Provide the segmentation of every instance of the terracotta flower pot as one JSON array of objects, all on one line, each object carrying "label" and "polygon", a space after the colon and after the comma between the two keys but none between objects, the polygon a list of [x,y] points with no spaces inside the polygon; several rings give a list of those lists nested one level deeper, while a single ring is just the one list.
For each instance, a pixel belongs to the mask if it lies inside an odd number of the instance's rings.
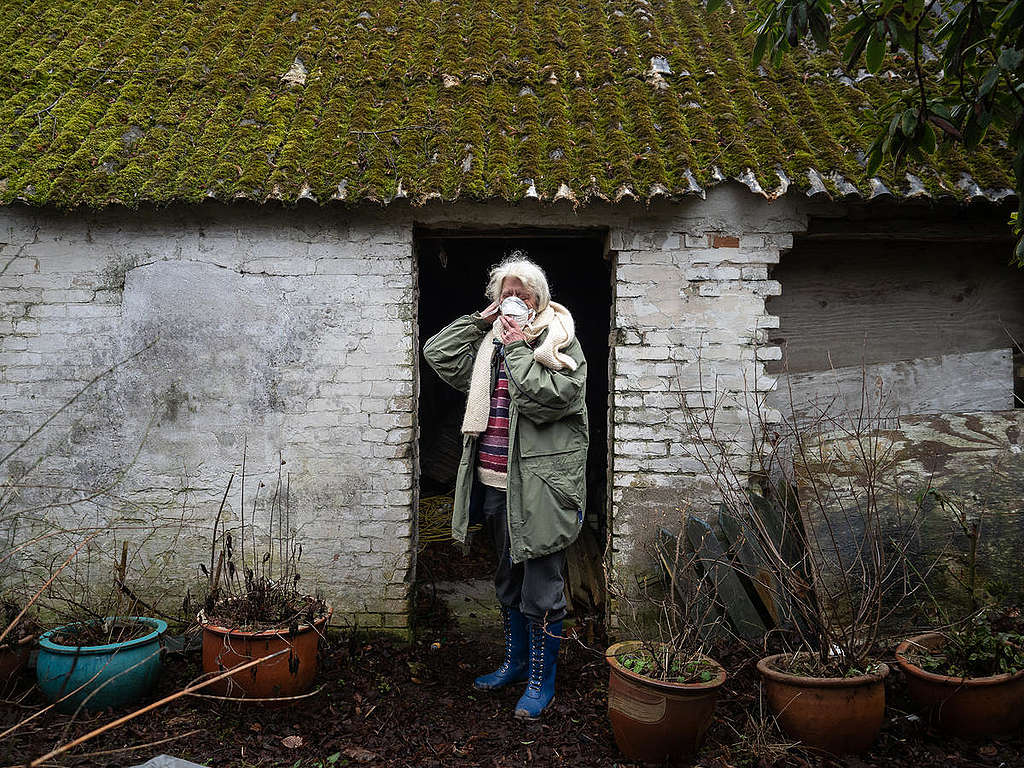
[{"label": "terracotta flower pot", "polygon": [[881,664],[878,672],[849,678],[806,677],[782,672],[775,668],[779,662],[791,658],[786,653],[760,659],[758,665],[768,702],[784,732],[805,745],[838,755],[864,752],[874,743],[883,723],[885,706],[884,681],[889,672],[888,665]]},{"label": "terracotta flower pot", "polygon": [[1017,730],[1024,722],[1024,670],[1011,674],[972,678],[959,678],[928,672],[909,661],[905,655],[914,648],[930,650],[940,648],[946,639],[939,633],[926,633],[906,640],[898,646],[896,653],[897,662],[907,677],[908,692],[921,708],[922,714],[948,734],[963,737],[980,737]]},{"label": "terracotta flower pot", "polygon": [[0,686],[6,685],[22,670],[27,663],[32,649],[32,644],[35,639],[34,634],[24,637],[10,645],[6,644],[0,646]]},{"label": "terracotta flower pot", "polygon": [[608,700],[608,710],[617,746],[629,760],[660,763],[677,761],[697,752],[710,725],[719,690],[726,678],[726,672],[717,662],[707,657],[702,658],[716,668],[715,678],[706,683],[687,684],[659,681],[641,676],[622,666],[616,658],[619,654],[633,650],[641,645],[637,640],[614,644],[605,653],[610,669]]},{"label": "terracotta flower pot", "polygon": [[210,623],[203,623],[202,664],[204,673],[216,674],[258,658],[284,650],[289,652],[264,663],[246,669],[206,688],[203,693],[242,699],[271,699],[292,697],[308,692],[314,681],[317,669],[319,639],[332,614],[330,607],[326,614],[309,624],[301,624],[295,632],[287,628],[251,632],[232,629]]}]

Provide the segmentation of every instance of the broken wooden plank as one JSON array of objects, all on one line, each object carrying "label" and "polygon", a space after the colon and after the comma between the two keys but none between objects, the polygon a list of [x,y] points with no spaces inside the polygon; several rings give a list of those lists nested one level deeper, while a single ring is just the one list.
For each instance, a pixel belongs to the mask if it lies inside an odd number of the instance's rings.
[{"label": "broken wooden plank", "polygon": [[[707,619],[698,631],[704,642],[712,642],[720,638],[723,616],[715,596],[700,591],[694,596],[686,591],[683,580],[676,578],[680,568],[693,568],[692,553],[684,540],[662,527],[657,538],[656,551],[667,576],[674,586],[680,605],[687,606],[695,597],[698,602],[696,609],[696,615]],[[696,578],[701,575],[695,572]]]},{"label": "broken wooden plank", "polygon": [[768,629],[732,567],[717,537],[706,522],[691,516],[686,521],[686,535],[696,555],[701,566],[711,578],[712,583],[724,606],[728,617],[738,635],[749,640],[760,639]]},{"label": "broken wooden plank", "polygon": [[765,364],[769,373],[798,372],[1003,348],[1010,338],[1024,339],[1024,271],[1008,265],[1004,254],[989,243],[959,244],[953,247],[927,247],[914,243],[897,243],[882,239],[869,245],[856,241],[796,245],[771,272],[785,288],[782,295],[768,299],[768,313],[780,318],[780,330],[773,333],[773,342],[783,345],[785,360]]},{"label": "broken wooden plank", "polygon": [[776,596],[778,592],[770,569],[766,567],[764,554],[757,542],[757,537],[749,523],[740,519],[731,513],[723,504],[719,509],[718,522],[730,551],[734,553],[732,560],[736,569],[749,581],[765,611],[770,617],[775,626],[780,625]]}]

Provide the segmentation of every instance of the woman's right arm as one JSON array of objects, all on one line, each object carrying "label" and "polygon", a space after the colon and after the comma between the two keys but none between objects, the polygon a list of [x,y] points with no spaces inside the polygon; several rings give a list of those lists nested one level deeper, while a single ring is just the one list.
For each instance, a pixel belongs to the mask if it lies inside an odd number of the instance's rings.
[{"label": "woman's right arm", "polygon": [[424,357],[441,379],[462,392],[468,392],[477,349],[481,340],[491,328],[493,320],[486,319],[487,309],[482,312],[461,316],[426,341],[423,348]]}]

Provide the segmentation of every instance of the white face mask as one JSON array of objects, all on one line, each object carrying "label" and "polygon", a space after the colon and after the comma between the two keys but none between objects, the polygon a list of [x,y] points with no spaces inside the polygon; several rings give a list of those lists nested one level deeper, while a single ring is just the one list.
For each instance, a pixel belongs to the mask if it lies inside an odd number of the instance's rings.
[{"label": "white face mask", "polygon": [[515,320],[521,327],[525,327],[535,318],[536,314],[534,310],[529,308],[523,300],[516,296],[508,296],[503,300],[499,306],[499,313]]}]

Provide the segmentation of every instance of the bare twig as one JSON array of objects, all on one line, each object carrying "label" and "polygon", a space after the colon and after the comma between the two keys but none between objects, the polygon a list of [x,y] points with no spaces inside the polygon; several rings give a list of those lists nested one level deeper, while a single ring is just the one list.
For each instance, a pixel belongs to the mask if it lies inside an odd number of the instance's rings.
[{"label": "bare twig", "polygon": [[53,582],[62,571],[67,567],[82,548],[99,534],[95,533],[86,538],[65,560],[59,568],[50,577],[25,605],[20,612],[0,635],[0,644],[23,617],[30,607],[38,598]]},{"label": "bare twig", "polygon": [[258,658],[227,670],[205,681],[192,685],[132,712],[69,742],[28,763],[27,768],[38,768],[54,757],[67,752],[85,742],[125,723],[145,713],[158,708],[179,698],[206,687],[223,679],[289,652],[291,650],[286,648],[271,654]]}]

